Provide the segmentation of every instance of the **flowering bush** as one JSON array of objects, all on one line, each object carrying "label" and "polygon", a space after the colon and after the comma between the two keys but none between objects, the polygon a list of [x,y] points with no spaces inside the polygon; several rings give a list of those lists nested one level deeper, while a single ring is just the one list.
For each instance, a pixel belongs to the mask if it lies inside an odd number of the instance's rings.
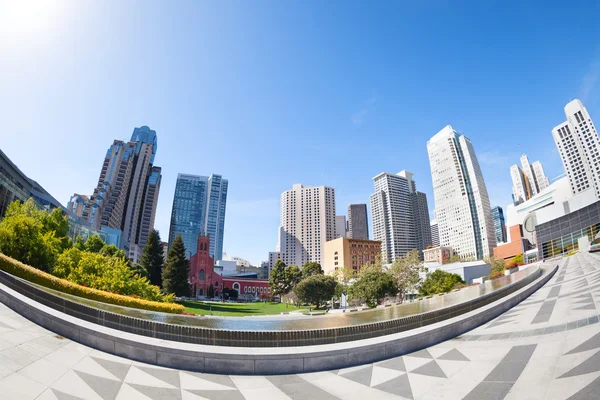
[{"label": "flowering bush", "polygon": [[[130,287],[135,287],[138,283],[131,283],[113,284],[114,289],[101,290],[94,288],[85,286],[85,285],[92,286],[84,280],[75,283],[52,275],[22,263],[0,253],[0,269],[8,273],[34,283],[59,291],[92,300],[129,307],[164,312],[181,314],[185,308],[182,305],[173,303],[173,296],[161,296],[157,287],[150,285],[146,282],[147,286],[151,286],[156,289],[147,289],[157,295],[161,302],[145,300],[111,292],[117,290],[119,286]],[[78,277],[86,277],[80,270],[87,270],[95,264],[86,259],[86,262],[84,262],[80,269],[76,267],[73,276]],[[63,268],[62,273],[66,273],[67,268],[73,268],[72,264],[68,265],[64,264],[61,268]],[[100,281],[88,277],[95,285]],[[128,280],[135,281],[136,277],[128,277]],[[107,276],[113,276],[109,272]],[[67,262],[66,258],[63,263]],[[112,286],[108,284],[105,286]]]},{"label": "flowering bush", "polygon": [[511,262],[506,265],[506,269],[513,269],[518,267],[518,264],[515,262],[513,261]]}]

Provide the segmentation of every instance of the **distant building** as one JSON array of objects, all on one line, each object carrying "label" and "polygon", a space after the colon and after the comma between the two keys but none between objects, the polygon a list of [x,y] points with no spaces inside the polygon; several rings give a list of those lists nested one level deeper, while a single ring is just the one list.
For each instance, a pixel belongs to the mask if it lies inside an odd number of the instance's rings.
[{"label": "distant building", "polygon": [[510,241],[506,243],[497,246],[493,251],[494,257],[498,259],[503,259],[509,261],[513,259],[516,256],[520,254],[524,255],[527,251],[533,248],[533,246],[529,240],[523,236],[523,225],[514,225],[509,228],[510,232]]},{"label": "distant building", "polygon": [[[238,291],[239,297],[248,299],[257,298],[262,294],[270,294],[269,284],[267,279],[256,279],[256,273],[240,274],[235,274],[227,277],[225,273],[219,274],[215,268],[214,259],[210,254],[210,242],[209,237],[200,235],[196,247],[198,252],[190,257],[190,268],[188,277],[191,287],[191,296],[194,297],[204,298],[208,297],[210,287],[212,286],[215,298],[220,298],[223,292],[223,288],[234,289]],[[219,263],[223,264],[223,259]]]},{"label": "distant building", "polygon": [[324,261],[321,265],[325,274],[332,272],[340,268],[345,268],[358,273],[361,267],[368,263],[375,263],[378,257],[381,253],[381,242],[377,241],[345,238],[339,238],[325,243],[324,252]]},{"label": "distant building", "polygon": [[60,203],[55,199],[39,184],[25,175],[8,157],[5,153],[0,150],[0,220],[3,217],[10,203],[17,201],[24,202],[32,197],[36,204],[39,208],[50,210],[56,208],[64,209]]},{"label": "distant building", "polygon": [[305,187],[300,184],[294,184],[292,189],[282,193],[280,204],[280,222],[278,251],[282,260],[287,265],[296,265],[300,267],[309,262],[318,262],[323,265],[323,250],[325,242],[335,238],[335,194],[334,189],[326,186],[312,187]]},{"label": "distant building", "polygon": [[335,233],[336,231],[335,237],[337,238],[342,237],[346,237],[347,236],[346,227],[346,217],[344,216],[336,216],[335,219]]},{"label": "distant building", "polygon": [[430,226],[431,233],[432,239],[432,245],[437,248],[440,244],[439,235],[439,231],[437,222],[435,219],[431,221]]},{"label": "distant building", "polygon": [[[122,230],[121,247],[125,250],[131,260],[136,263],[140,262],[142,250],[146,244],[147,238],[154,225],[155,216],[161,180],[161,168],[153,165],[157,149],[157,133],[146,126],[135,128],[129,142],[115,140],[108,150],[104,159],[97,185],[92,195],[84,204],[82,218],[89,222],[94,228],[98,229],[102,226]],[[74,195],[70,203],[71,209],[78,198]]]},{"label": "distant building", "polygon": [[269,252],[268,257],[267,263],[268,267],[269,274],[270,276],[270,273],[274,267],[278,259],[280,259],[280,253],[278,252]]},{"label": "distant building", "polygon": [[521,167],[515,164],[510,168],[511,177],[513,184],[513,200],[514,204],[519,204],[538,194],[549,186],[549,181],[545,174],[541,163],[537,160],[531,165],[526,154],[523,154],[520,159],[521,163]]},{"label": "distant building", "polygon": [[[474,279],[476,279],[489,276],[491,272],[491,266],[483,261],[479,260],[480,261],[472,261],[466,262],[464,261],[447,264],[443,264],[436,262],[425,263],[424,266],[429,273],[433,272],[438,269],[451,273],[459,274],[463,280],[468,284],[472,284]],[[423,280],[426,276],[426,271],[420,274]]]},{"label": "distant building", "polygon": [[77,217],[82,217],[85,206],[89,202],[89,197],[85,195],[82,195],[75,193],[70,199],[67,206],[67,209],[69,212]]},{"label": "distant building", "polygon": [[412,178],[413,174],[407,171],[402,171],[397,174],[382,173],[373,178],[375,189],[375,193],[370,196],[371,202],[371,217],[373,228],[373,239],[381,242],[382,259],[384,263],[391,262],[396,259],[415,249],[422,250],[432,243],[426,196],[416,190],[416,184]]},{"label": "distant building", "polygon": [[600,146],[600,138],[590,115],[580,100],[576,99],[568,103],[564,109],[567,120],[553,129],[552,134],[569,180],[572,193],[577,194],[592,188],[597,199],[600,199],[600,164],[599,160]]},{"label": "distant building", "polygon": [[168,246],[168,242],[161,241],[161,245],[163,249],[163,256],[164,262],[166,262],[168,254],[169,247]]},{"label": "distant building", "polygon": [[506,223],[503,210],[499,205],[491,209],[496,241],[498,243],[503,243],[507,242]]},{"label": "distant building", "polygon": [[492,250],[496,245],[495,235],[488,194],[481,169],[471,141],[448,125],[430,139],[427,144],[431,170],[435,203],[435,217],[438,223],[440,246],[450,246],[460,257],[480,259],[492,254]]},{"label": "distant building", "polygon": [[443,264],[454,255],[453,249],[450,247],[444,247],[439,246],[423,250],[423,256],[425,262],[437,262]]},{"label": "distant building", "polygon": [[181,235],[188,255],[196,253],[196,242],[198,235],[210,235],[210,255],[217,260],[223,259],[223,242],[228,183],[228,179],[223,179],[221,175],[201,176],[179,173],[177,179],[171,217],[169,236],[169,248],[177,236]]},{"label": "distant building", "polygon": [[348,206],[348,221],[347,226],[348,232],[347,237],[354,239],[359,239],[368,240],[369,238],[368,220],[367,213],[367,204],[352,204]]}]

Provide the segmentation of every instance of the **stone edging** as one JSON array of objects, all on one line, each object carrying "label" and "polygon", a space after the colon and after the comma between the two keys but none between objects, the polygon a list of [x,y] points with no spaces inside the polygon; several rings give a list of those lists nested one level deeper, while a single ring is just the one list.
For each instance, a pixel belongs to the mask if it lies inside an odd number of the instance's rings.
[{"label": "stone edging", "polygon": [[416,351],[455,337],[486,323],[516,305],[540,288],[555,274],[558,267],[554,268],[535,281],[509,295],[477,309],[455,317],[423,327],[379,337],[333,344],[280,348],[274,347],[268,348],[211,346],[176,342],[133,334],[98,325],[58,311],[35,301],[0,283],[0,301],[12,309],[39,325],[70,339],[99,350],[138,361],[174,368],[211,373],[236,374],[282,374],[301,373],[335,369],[374,362]]}]

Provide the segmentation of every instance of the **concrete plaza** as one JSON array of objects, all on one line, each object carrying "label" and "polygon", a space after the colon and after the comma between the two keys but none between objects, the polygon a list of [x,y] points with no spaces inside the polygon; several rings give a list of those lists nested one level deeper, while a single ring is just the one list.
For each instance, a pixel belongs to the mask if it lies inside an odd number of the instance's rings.
[{"label": "concrete plaza", "polygon": [[560,269],[545,286],[520,304],[494,320],[459,337],[405,356],[346,369],[297,375],[267,376],[244,376],[204,374],[166,369],[113,356],[65,339],[36,325],[0,304],[0,399],[92,400],[181,399],[235,400],[240,399],[403,399],[587,399],[600,398],[600,327],[597,308],[600,303],[600,255],[581,253],[559,261]]}]

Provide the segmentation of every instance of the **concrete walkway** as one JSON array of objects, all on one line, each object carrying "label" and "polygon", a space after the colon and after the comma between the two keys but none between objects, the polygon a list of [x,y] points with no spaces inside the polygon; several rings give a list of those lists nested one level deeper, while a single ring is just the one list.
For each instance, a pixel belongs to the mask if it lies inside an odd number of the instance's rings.
[{"label": "concrete walkway", "polygon": [[463,399],[600,399],[600,327],[597,308],[600,304],[600,255],[583,253],[561,260],[557,274],[541,289],[521,304],[487,324],[454,339],[406,356],[342,370],[297,375],[275,376],[233,376],[192,373],[161,368],[109,355],[60,337],[34,324],[0,304],[0,399],[92,400],[183,399],[235,400],[240,399],[307,399]]}]

